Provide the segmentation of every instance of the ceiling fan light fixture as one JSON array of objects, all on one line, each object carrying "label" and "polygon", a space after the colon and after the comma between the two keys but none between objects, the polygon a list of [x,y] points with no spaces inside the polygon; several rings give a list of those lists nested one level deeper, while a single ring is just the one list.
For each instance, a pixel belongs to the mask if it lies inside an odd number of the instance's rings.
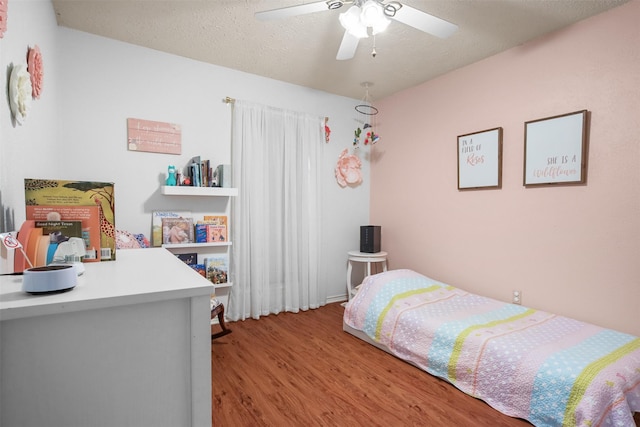
[{"label": "ceiling fan light fixture", "polygon": [[362,24],[360,18],[361,14],[361,10],[358,6],[354,5],[344,12],[339,15],[339,20],[341,24],[349,33],[355,37],[360,38],[364,38],[368,37],[367,31],[367,27]]},{"label": "ceiling fan light fixture", "polygon": [[372,27],[375,22],[383,15],[383,10],[381,5],[377,1],[373,0],[367,0],[361,7],[360,19],[363,24],[368,27]]},{"label": "ceiling fan light fixture", "polygon": [[366,27],[372,27],[374,34],[380,33],[386,29],[390,23],[390,20],[385,15],[382,5],[377,0],[367,0],[362,6],[362,10],[360,16],[361,23]]}]

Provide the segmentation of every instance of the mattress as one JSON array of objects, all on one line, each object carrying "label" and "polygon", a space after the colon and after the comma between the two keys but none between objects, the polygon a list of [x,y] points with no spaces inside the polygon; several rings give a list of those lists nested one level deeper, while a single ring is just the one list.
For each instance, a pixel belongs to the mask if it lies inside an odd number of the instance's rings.
[{"label": "mattress", "polygon": [[526,419],[536,426],[635,426],[632,413],[640,411],[640,338],[555,314],[507,303],[476,295],[432,279],[410,270],[394,270],[367,277],[356,295],[345,307],[343,330],[432,374],[448,381],[467,394],[483,400],[496,409],[510,416]]}]

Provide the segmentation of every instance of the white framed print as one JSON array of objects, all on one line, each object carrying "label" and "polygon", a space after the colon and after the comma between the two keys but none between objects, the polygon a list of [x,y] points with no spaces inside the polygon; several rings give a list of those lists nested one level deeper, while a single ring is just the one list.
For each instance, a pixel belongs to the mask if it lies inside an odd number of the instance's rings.
[{"label": "white framed print", "polygon": [[582,110],[561,115],[525,122],[525,140],[523,185],[528,186],[558,184],[584,184],[586,180],[586,165],[588,118],[588,110]]},{"label": "white framed print", "polygon": [[458,158],[458,190],[477,189],[501,188],[502,156],[502,137],[503,131],[502,127],[495,128],[473,133],[458,136],[457,140]]}]

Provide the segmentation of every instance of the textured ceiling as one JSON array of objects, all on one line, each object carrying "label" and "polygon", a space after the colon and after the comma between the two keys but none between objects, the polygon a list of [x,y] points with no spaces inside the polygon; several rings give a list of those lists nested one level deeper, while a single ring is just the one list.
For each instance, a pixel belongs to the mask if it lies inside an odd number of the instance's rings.
[{"label": "textured ceiling", "polygon": [[442,40],[394,20],[385,32],[375,37],[377,56],[372,58],[373,37],[361,40],[354,58],[346,61],[337,61],[335,57],[344,32],[338,20],[339,13],[346,10],[346,6],[334,11],[325,11],[273,21],[259,21],[254,16],[254,12],[313,2],[293,0],[52,0],[59,25],[205,62],[357,99],[364,98],[363,82],[371,82],[371,98],[378,99],[429,80],[437,76],[477,61],[622,4],[629,0],[402,0],[403,3],[458,25],[460,29],[449,38]]}]

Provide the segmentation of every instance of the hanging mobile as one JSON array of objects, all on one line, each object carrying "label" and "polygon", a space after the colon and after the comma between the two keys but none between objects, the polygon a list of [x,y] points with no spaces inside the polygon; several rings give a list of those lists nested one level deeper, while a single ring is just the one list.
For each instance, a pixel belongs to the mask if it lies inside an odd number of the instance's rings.
[{"label": "hanging mobile", "polygon": [[[362,128],[358,127],[355,132],[355,136],[353,144],[355,148],[358,148],[360,137],[364,136],[364,145],[372,145],[376,143],[380,140],[380,136],[374,132],[376,126],[375,117],[378,113],[378,109],[373,105],[369,93],[369,87],[374,84],[370,82],[363,82],[361,85],[366,88],[365,96],[360,104],[355,106],[355,110],[360,114],[364,116],[363,118],[355,119],[359,122],[363,123]],[[373,53],[375,56],[375,45],[374,43]]]}]

